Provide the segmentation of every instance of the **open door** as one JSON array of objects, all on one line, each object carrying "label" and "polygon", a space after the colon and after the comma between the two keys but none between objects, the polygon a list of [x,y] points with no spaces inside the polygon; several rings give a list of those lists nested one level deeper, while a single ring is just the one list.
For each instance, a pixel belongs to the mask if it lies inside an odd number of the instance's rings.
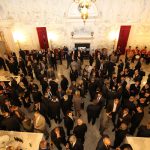
[{"label": "open door", "polygon": [[121,26],[120,29],[119,37],[118,41],[117,48],[120,47],[121,53],[124,54],[125,53],[125,49],[127,44],[130,31],[131,27],[130,25],[126,26]]}]

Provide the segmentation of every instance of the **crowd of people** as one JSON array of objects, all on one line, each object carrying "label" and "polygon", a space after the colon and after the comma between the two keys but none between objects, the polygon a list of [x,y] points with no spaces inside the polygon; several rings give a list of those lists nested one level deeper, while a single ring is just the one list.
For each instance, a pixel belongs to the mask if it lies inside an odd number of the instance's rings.
[{"label": "crowd of people", "polygon": [[[132,62],[126,54],[125,61],[119,56],[121,55],[118,51],[114,51],[109,56],[106,51],[97,51],[89,54],[89,65],[84,65],[84,58],[82,50],[78,50],[70,52],[65,46],[65,54],[62,56],[60,49],[58,52],[58,57],[54,51],[48,51],[44,50],[38,51],[31,51],[28,53],[22,50],[19,51],[19,59],[14,52],[1,58],[1,64],[4,69],[14,75],[19,75],[21,80],[17,83],[16,79],[11,77],[10,82],[0,82],[0,130],[15,131],[39,132],[44,134],[45,138],[40,144],[40,150],[51,150],[54,144],[58,150],[62,150],[62,145],[69,150],[83,150],[84,148],[85,137],[88,127],[81,118],[82,114],[81,109],[85,110],[87,113],[88,124],[92,123],[93,126],[98,118],[100,122],[99,133],[100,131],[101,138],[98,142],[96,150],[108,150],[112,149],[123,150],[132,150],[132,146],[128,144],[122,144],[127,134],[140,137],[150,137],[150,123],[148,120],[146,125],[141,125],[141,122],[144,117],[144,111],[150,102],[150,75],[148,76],[147,81],[142,87],[141,82],[145,74],[142,66],[146,56],[141,54],[137,61],[136,60],[134,69],[130,66]],[[67,63],[66,67],[69,71],[69,78],[62,74],[59,81],[57,77],[57,65],[63,63],[62,59],[66,59]],[[106,130],[110,127],[109,121],[113,123],[113,131],[115,134],[115,139],[113,144]],[[57,125],[54,129],[51,129],[51,120],[54,120]],[[23,110],[22,108],[26,109],[29,113],[33,113],[33,117],[29,117]],[[89,102],[86,109],[83,104]],[[90,101],[88,101],[88,93],[90,97]],[[63,126],[59,124],[63,121]],[[50,142],[47,140],[51,139]]]}]

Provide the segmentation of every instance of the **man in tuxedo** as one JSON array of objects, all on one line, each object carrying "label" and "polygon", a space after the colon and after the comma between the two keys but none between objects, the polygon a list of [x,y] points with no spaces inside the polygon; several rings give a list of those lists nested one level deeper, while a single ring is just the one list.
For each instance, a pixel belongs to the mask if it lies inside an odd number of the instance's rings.
[{"label": "man in tuxedo", "polygon": [[128,128],[128,127],[125,123],[121,123],[120,127],[115,131],[115,139],[113,148],[116,148],[121,145],[121,144],[125,138],[127,134]]},{"label": "man in tuxedo", "polygon": [[100,107],[100,111],[98,112],[100,112],[102,108],[106,105],[106,100],[103,96],[101,92],[98,92],[96,100],[97,103]]},{"label": "man in tuxedo", "polygon": [[55,80],[55,78],[51,78],[53,79],[49,82],[49,85],[51,88],[52,95],[57,96],[58,88],[58,84]]},{"label": "man in tuxedo", "polygon": [[96,150],[110,150],[110,147],[111,143],[110,139],[108,135],[103,135],[101,139],[99,141],[97,145]]},{"label": "man in tuxedo", "polygon": [[139,94],[140,90],[140,82],[138,81],[136,81],[135,84],[131,84],[130,89],[130,96],[137,96],[135,95]]},{"label": "man in tuxedo", "polygon": [[129,113],[129,109],[128,108],[124,108],[126,109],[122,109],[124,110],[119,114],[117,124],[117,128],[120,127],[121,123],[126,123],[124,124],[129,125],[131,120],[131,117]]},{"label": "man in tuxedo", "polygon": [[73,135],[69,137],[69,143],[68,148],[71,150],[84,150],[83,144],[77,139],[75,135]]},{"label": "man in tuxedo", "polygon": [[118,98],[115,98],[114,100],[109,103],[106,109],[106,110],[110,110],[107,112],[111,111],[112,121],[114,125],[114,127],[113,132],[115,129],[116,124],[115,126],[116,116],[120,107],[120,103]]},{"label": "man in tuxedo", "polygon": [[53,96],[51,100],[49,102],[49,106],[50,110],[51,118],[54,119],[56,123],[60,123],[61,122],[60,113],[60,102],[58,98],[58,97]]},{"label": "man in tuxedo", "polygon": [[64,124],[67,130],[67,135],[69,136],[70,135],[70,131],[73,130],[74,122],[73,115],[71,111],[68,111],[66,116],[64,118]]},{"label": "man in tuxedo", "polygon": [[92,103],[87,106],[87,110],[88,122],[89,124],[92,120],[92,125],[94,125],[96,121],[96,118],[99,117],[100,107],[97,103],[98,102],[94,102]]},{"label": "man in tuxedo", "polygon": [[133,135],[134,134],[137,127],[138,127],[142,120],[144,116],[144,111],[142,107],[138,106],[136,107],[136,111],[132,117],[131,122],[130,134]]}]

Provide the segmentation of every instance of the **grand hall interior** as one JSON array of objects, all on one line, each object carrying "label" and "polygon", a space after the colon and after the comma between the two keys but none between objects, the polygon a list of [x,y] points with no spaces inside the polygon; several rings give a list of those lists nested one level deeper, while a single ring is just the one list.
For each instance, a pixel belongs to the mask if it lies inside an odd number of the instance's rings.
[{"label": "grand hall interior", "polygon": [[0,150],[149,150],[150,136],[150,0],[0,0]]}]

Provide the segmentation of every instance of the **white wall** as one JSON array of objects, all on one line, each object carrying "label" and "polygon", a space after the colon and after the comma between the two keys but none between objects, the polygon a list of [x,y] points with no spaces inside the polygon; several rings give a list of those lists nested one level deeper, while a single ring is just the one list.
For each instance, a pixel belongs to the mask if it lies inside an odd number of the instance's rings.
[{"label": "white wall", "polygon": [[[39,49],[39,43],[37,34],[36,27],[47,27],[47,32],[51,32],[57,35],[56,40],[53,40],[53,46],[58,46],[60,47],[66,45],[70,48],[72,48],[76,42],[90,42],[93,48],[99,48],[104,47],[113,48],[114,41],[108,37],[111,31],[118,33],[121,25],[132,25],[131,30],[129,38],[128,45],[130,45],[142,47],[146,45],[150,48],[150,12],[149,14],[150,6],[150,0],[138,0],[134,1],[128,0],[97,0],[95,4],[97,8],[98,16],[94,19],[90,17],[84,26],[83,22],[80,18],[80,16],[77,17],[77,19],[71,18],[68,14],[70,8],[73,0],[14,0],[0,0],[0,30],[4,31],[5,37],[9,45],[12,50],[18,50],[18,44],[14,40],[12,34],[14,32],[19,32],[24,35],[24,40],[19,42],[22,49]],[[90,37],[90,32],[94,32],[94,37],[92,40]],[[71,32],[75,32],[74,38],[71,37]]]}]

